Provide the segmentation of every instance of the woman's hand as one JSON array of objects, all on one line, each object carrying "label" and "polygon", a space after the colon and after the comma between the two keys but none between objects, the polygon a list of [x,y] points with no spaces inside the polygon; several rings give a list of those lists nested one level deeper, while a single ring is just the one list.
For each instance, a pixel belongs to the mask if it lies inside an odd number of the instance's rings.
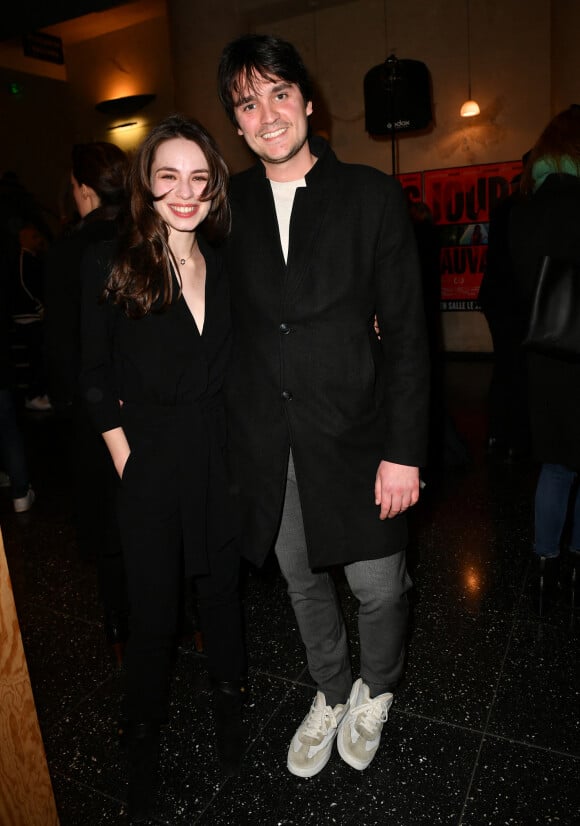
[{"label": "woman's hand", "polygon": [[102,433],[103,437],[109,451],[115,467],[120,479],[122,479],[125,467],[131,451],[130,447],[125,434],[123,428],[119,427]]}]

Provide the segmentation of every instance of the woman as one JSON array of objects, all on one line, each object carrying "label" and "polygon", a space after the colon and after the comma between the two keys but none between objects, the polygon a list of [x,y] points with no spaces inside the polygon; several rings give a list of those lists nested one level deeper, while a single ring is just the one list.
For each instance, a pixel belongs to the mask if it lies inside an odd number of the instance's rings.
[{"label": "woman", "polygon": [[45,294],[46,298],[45,335],[46,358],[51,401],[58,411],[68,409],[78,395],[78,378],[80,370],[80,332],[81,262],[86,251],[92,244],[115,238],[117,230],[117,218],[124,199],[128,160],[124,152],[116,145],[106,142],[92,142],[74,145],[71,155],[70,187],[78,218],[71,230],[66,232],[48,251],[45,263]]},{"label": "woman", "polygon": [[207,242],[223,238],[229,227],[229,205],[226,197],[227,169],[210,135],[196,123],[174,115],[155,128],[136,152],[129,176],[130,220],[116,250],[109,243],[87,261],[83,325],[83,393],[106,443],[119,478],[119,515],[130,602],[129,639],[126,651],[125,715],[129,724],[129,811],[136,821],[151,814],[158,757],[160,724],[166,719],[171,651],[176,628],[181,576],[194,576],[214,697],[218,753],[227,774],[237,773],[241,755],[241,708],[245,670],[237,580],[239,561],[229,509],[224,456],[225,426],[221,388],[230,350],[229,294],[220,254]]},{"label": "woman", "polygon": [[[578,488],[580,465],[580,359],[568,360],[530,352],[528,356],[530,413],[534,457],[542,463],[535,498],[534,608],[541,615],[548,608],[560,582],[560,552],[566,523],[570,522],[570,533],[566,537],[573,565],[572,576],[574,580],[580,556],[580,494]],[[552,119],[533,148],[522,176],[521,191],[525,197],[513,209],[510,232],[511,247],[516,273],[526,301],[530,306],[541,261],[545,255],[580,264],[580,106],[572,106]]]},{"label": "woman", "polygon": [[78,547],[84,558],[96,559],[100,599],[103,607],[106,638],[120,665],[127,634],[127,604],[126,585],[115,506],[116,476],[105,446],[87,414],[78,389],[80,362],[81,263],[86,252],[92,245],[116,237],[119,210],[124,200],[128,160],[121,148],[107,141],[74,145],[71,155],[71,190],[80,221],[50,249],[46,257],[44,278],[46,302],[45,325],[45,353],[50,399],[58,414],[72,416],[71,465],[71,482]]}]

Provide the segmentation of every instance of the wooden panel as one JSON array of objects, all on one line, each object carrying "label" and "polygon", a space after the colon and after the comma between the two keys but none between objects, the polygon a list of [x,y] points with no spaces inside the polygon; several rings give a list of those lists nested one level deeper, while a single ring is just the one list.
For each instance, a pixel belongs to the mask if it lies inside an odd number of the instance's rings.
[{"label": "wooden panel", "polygon": [[33,697],[15,606],[2,537],[0,531],[0,825],[5,826],[58,826],[59,822]]}]

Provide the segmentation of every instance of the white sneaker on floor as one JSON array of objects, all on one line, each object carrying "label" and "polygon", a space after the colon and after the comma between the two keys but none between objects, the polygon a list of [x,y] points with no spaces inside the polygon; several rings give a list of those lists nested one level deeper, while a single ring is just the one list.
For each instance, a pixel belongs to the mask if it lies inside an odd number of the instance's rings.
[{"label": "white sneaker on floor", "polygon": [[329,760],[337,730],[348,708],[348,704],[338,704],[333,708],[326,704],[325,696],[322,692],[318,691],[309,711],[297,730],[291,742],[288,753],[287,764],[288,769],[292,774],[305,778],[313,776],[322,770]]},{"label": "white sneaker on floor", "polygon": [[16,498],[13,499],[13,505],[15,513],[20,513],[28,511],[32,506],[35,500],[35,494],[31,487],[29,489],[25,496]]},{"label": "white sneaker on floor", "polygon": [[371,699],[368,687],[360,677],[353,685],[350,696],[348,713],[344,716],[340,725],[337,737],[337,745],[339,753],[343,760],[352,767],[358,770],[363,770],[372,762],[379,745],[383,726],[388,718],[388,713],[393,701],[393,693],[385,693]]}]

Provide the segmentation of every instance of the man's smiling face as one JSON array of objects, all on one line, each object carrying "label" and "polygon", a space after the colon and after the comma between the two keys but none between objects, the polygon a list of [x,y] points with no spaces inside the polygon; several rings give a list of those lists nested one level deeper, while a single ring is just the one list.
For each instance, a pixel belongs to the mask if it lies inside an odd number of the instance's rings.
[{"label": "man's smiling face", "polygon": [[240,85],[241,91],[237,98],[235,106],[235,114],[239,135],[244,137],[249,147],[266,165],[282,165],[287,164],[303,154],[310,159],[310,152],[307,144],[308,126],[308,117],[312,112],[312,103],[304,101],[301,91],[297,85],[276,77],[268,77],[254,76],[251,81]]}]

